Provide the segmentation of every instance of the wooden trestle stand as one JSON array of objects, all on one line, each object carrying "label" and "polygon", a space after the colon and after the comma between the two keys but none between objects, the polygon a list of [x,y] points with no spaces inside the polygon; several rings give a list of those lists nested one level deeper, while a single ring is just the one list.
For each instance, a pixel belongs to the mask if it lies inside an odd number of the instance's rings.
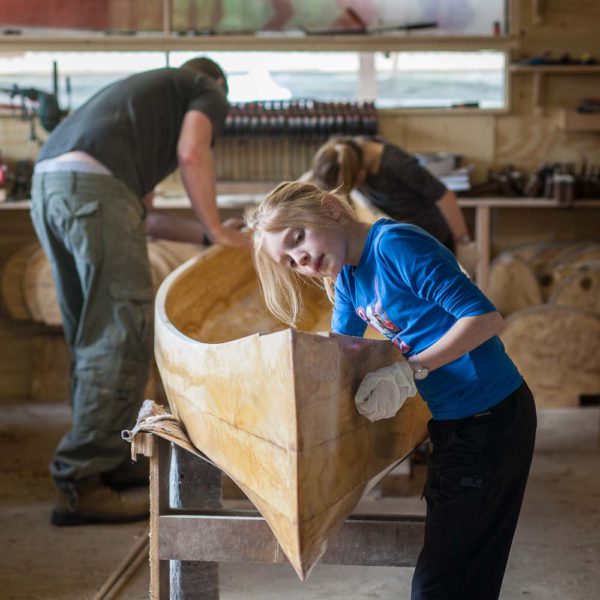
[{"label": "wooden trestle stand", "polygon": [[[249,510],[232,511],[221,508],[221,473],[214,466],[154,434],[140,432],[134,437],[135,452],[149,457],[151,514],[150,521],[150,591],[152,600],[182,599],[218,600],[218,562],[287,563],[287,559],[265,520],[257,512]],[[321,562],[328,564],[378,566],[414,566],[423,541],[424,517],[397,515],[364,515],[352,514],[331,538]]]}]

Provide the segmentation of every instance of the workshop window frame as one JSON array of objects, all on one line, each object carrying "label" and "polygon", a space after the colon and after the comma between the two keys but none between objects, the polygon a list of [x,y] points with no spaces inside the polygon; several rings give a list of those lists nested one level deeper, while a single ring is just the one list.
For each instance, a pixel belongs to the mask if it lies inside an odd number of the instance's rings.
[{"label": "workshop window frame", "polygon": [[[452,53],[459,53],[465,56],[469,53],[493,52],[503,58],[502,79],[503,93],[502,106],[494,107],[467,107],[435,106],[393,107],[381,106],[376,96],[375,101],[379,111],[390,116],[396,115],[465,114],[507,114],[510,110],[510,79],[509,72],[510,58],[508,50],[495,49],[490,51],[484,48],[477,50],[470,48],[463,50],[437,50],[446,56]],[[361,50],[345,50],[341,52],[352,52],[356,57],[358,66],[356,72],[357,78],[355,95],[330,99],[334,101],[371,101],[376,93],[377,80],[381,78],[375,67],[381,53]],[[101,81],[96,88],[99,89],[110,82],[138,71],[170,64],[176,66],[199,52],[161,51],[141,51],[141,55],[147,60],[138,67],[132,67],[129,72],[117,71],[114,76],[102,80],[101,71],[98,71],[98,76]],[[210,51],[202,53],[219,61],[219,56],[234,56],[239,51],[229,51],[223,54],[217,51]],[[65,52],[57,49],[56,54],[47,53],[48,73],[48,89],[51,83],[51,75],[52,57]],[[271,50],[272,55],[281,53],[284,57],[294,56],[289,51]],[[101,51],[93,49],[91,53],[105,56],[114,50]],[[2,79],[0,85],[7,86],[8,76],[1,72]],[[401,50],[406,53],[417,52],[417,56],[423,56],[424,51]],[[64,80],[59,89],[62,98],[65,98]],[[154,62],[149,65],[147,57],[154,57]],[[301,96],[294,96],[293,100],[300,97],[313,97],[309,94]],[[85,61],[85,55],[77,53],[78,57]],[[35,54],[43,54],[43,52],[34,50]],[[301,56],[306,57],[308,53],[304,51]],[[0,58],[3,53],[0,45]],[[91,89],[88,98],[95,90]],[[319,63],[317,55],[315,66]],[[424,52],[436,52],[434,49]],[[101,69],[106,73],[111,71]],[[224,65],[226,71],[230,70]],[[164,60],[158,59],[164,56]],[[132,54],[131,50],[126,53]],[[2,113],[12,112],[9,110]]]}]

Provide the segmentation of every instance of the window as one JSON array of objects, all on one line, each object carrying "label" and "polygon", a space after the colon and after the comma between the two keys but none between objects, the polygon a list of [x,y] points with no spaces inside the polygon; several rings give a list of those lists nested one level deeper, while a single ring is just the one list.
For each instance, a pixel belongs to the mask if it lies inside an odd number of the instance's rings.
[{"label": "window", "polygon": [[[503,51],[363,53],[353,52],[258,52],[220,51],[203,53],[222,65],[228,75],[231,102],[308,99],[321,101],[374,101],[379,109],[426,108],[449,108],[455,106],[475,106],[481,109],[500,109],[505,107],[506,55]],[[59,78],[59,98],[62,108],[76,108],[100,89],[111,82],[136,72],[170,65],[177,66],[199,53],[185,52],[29,52],[0,54],[0,87],[4,90],[0,102],[18,104],[19,100],[9,101],[10,90],[15,84],[23,88],[33,87],[52,92],[52,67],[56,61]]]},{"label": "window", "polygon": [[[227,74],[230,91],[229,99],[233,102],[243,102],[261,100],[286,100],[308,98],[325,101],[333,101],[356,100],[359,81],[359,57],[357,52],[210,52],[205,54],[220,64]],[[195,53],[171,52],[171,64],[176,66],[193,57]]]},{"label": "window", "polygon": [[[10,90],[15,84],[21,88],[37,88],[47,92],[53,91],[52,73],[54,61],[58,69],[59,99],[61,107],[75,109],[104,86],[116,80],[137,72],[167,66],[165,52],[24,52],[0,54],[0,86],[1,90],[0,103],[5,106],[10,96]],[[13,99],[12,104],[19,105],[18,99]]]},{"label": "window", "polygon": [[502,52],[478,51],[473,52],[399,52],[387,54],[377,53],[374,57],[374,70],[376,74],[376,103],[379,108],[450,108],[454,106],[470,106],[486,109],[500,109],[505,107],[506,65],[506,55]]},{"label": "window", "polygon": [[[257,100],[283,100],[309,98],[324,101],[375,101],[377,108],[450,108],[454,106],[472,106],[483,109],[500,109],[505,107],[506,67],[506,54],[502,51],[436,52],[421,52],[411,51],[390,53],[326,52],[212,52],[206,54],[220,64],[228,74],[231,101],[242,102]],[[192,53],[172,52],[170,64],[177,65],[192,57]]]}]

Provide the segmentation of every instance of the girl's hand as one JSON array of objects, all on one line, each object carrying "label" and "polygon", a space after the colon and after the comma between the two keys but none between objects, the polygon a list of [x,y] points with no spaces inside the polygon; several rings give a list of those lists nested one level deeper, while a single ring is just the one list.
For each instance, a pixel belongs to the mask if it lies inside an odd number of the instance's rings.
[{"label": "girl's hand", "polygon": [[403,405],[407,398],[415,396],[417,392],[412,370],[405,360],[370,373],[365,376],[358,389],[355,396],[355,402],[358,412],[372,422],[394,417]]}]

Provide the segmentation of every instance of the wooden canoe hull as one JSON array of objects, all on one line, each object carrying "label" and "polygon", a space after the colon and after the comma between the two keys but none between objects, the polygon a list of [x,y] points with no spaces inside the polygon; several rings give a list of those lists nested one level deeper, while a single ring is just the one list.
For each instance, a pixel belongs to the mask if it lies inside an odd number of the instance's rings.
[{"label": "wooden canoe hull", "polygon": [[[156,358],[172,411],[182,420],[194,444],[236,482],[266,519],[298,575],[304,579],[325,550],[327,539],[352,511],[358,502],[384,475],[425,439],[429,412],[420,397],[409,399],[395,418],[372,424],[356,412],[353,396],[364,374],[403,359],[393,345],[386,341],[313,333],[281,328],[263,306],[248,252],[214,248],[179,268],[166,279],[159,291],[156,303]],[[319,293],[307,290],[308,308],[303,328],[314,330],[327,329],[330,309]]]}]

